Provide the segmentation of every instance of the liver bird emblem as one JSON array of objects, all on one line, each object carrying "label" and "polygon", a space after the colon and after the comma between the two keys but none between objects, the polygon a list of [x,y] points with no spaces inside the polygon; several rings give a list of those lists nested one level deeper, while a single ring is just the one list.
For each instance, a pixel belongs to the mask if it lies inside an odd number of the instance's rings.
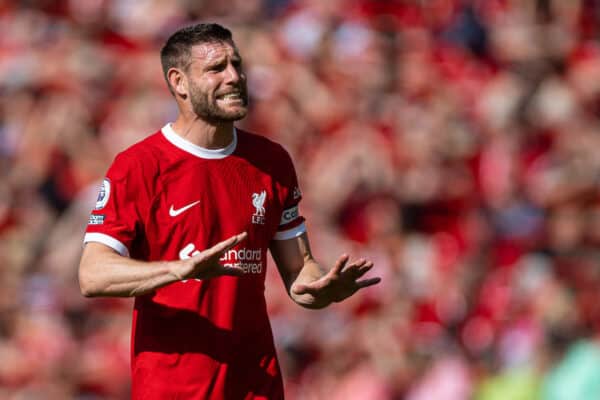
[{"label": "liver bird emblem", "polygon": [[265,211],[264,204],[266,197],[266,192],[264,189],[260,194],[258,193],[253,193],[252,196],[252,203],[253,205],[256,209],[255,215],[258,216],[263,216],[265,215]]}]

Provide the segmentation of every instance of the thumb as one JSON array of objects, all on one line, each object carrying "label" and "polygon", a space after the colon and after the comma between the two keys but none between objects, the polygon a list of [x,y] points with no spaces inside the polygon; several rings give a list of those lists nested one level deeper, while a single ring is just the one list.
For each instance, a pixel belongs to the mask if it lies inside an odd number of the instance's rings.
[{"label": "thumb", "polygon": [[297,283],[292,285],[291,292],[297,295],[309,294],[314,295],[319,292],[320,289],[322,289],[323,285],[321,282],[314,282],[310,283]]},{"label": "thumb", "polygon": [[300,295],[303,294],[308,293],[309,289],[308,285],[300,283],[294,283],[291,288],[291,292],[294,294]]}]

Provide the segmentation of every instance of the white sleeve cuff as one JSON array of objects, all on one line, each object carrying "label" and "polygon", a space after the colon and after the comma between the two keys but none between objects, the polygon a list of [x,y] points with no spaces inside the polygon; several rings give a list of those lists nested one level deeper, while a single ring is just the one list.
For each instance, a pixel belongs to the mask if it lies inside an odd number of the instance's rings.
[{"label": "white sleeve cuff", "polygon": [[127,247],[120,241],[108,235],[101,233],[86,233],[84,237],[84,244],[90,242],[96,242],[101,243],[110,247],[116,251],[120,254],[125,257],[129,257],[129,251]]},{"label": "white sleeve cuff", "polygon": [[306,227],[304,222],[301,223],[301,224],[291,229],[277,232],[273,238],[275,240],[285,240],[297,237],[301,235],[305,232],[306,232]]}]

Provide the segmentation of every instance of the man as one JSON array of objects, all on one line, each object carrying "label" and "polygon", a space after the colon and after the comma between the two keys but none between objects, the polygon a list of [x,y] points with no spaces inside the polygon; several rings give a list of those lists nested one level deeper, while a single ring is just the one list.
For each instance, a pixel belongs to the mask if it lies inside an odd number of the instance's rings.
[{"label": "man", "polygon": [[267,249],[271,251],[289,294],[296,303],[307,308],[321,308],[349,297],[359,289],[378,283],[380,278],[360,279],[374,264],[363,259],[348,263],[349,257],[343,254],[328,272],[319,266],[312,256],[304,222],[297,209],[301,196],[291,158],[282,147],[264,138],[235,128],[233,122],[246,116],[248,98],[241,58],[228,30],[216,24],[200,24],[180,30],[170,37],[161,52],[161,60],[166,80],[179,108],[178,120],[117,155],[104,180],[96,205],[90,217],[79,272],[81,291],[86,296],[135,296],[132,333],[132,397],[138,399],[278,399],[283,397],[283,388],[264,299],[264,289]]}]

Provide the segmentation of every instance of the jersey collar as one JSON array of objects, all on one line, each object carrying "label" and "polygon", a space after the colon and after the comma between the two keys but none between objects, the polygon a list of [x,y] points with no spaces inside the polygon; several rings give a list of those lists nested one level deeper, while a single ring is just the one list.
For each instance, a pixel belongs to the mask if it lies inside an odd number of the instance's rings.
[{"label": "jersey collar", "polygon": [[175,146],[186,152],[198,157],[208,159],[221,159],[230,155],[235,151],[237,144],[237,131],[235,126],[233,130],[233,139],[231,143],[224,148],[216,149],[208,149],[197,145],[178,135],[173,129],[171,123],[167,123],[161,130],[162,133],[167,140]]}]

